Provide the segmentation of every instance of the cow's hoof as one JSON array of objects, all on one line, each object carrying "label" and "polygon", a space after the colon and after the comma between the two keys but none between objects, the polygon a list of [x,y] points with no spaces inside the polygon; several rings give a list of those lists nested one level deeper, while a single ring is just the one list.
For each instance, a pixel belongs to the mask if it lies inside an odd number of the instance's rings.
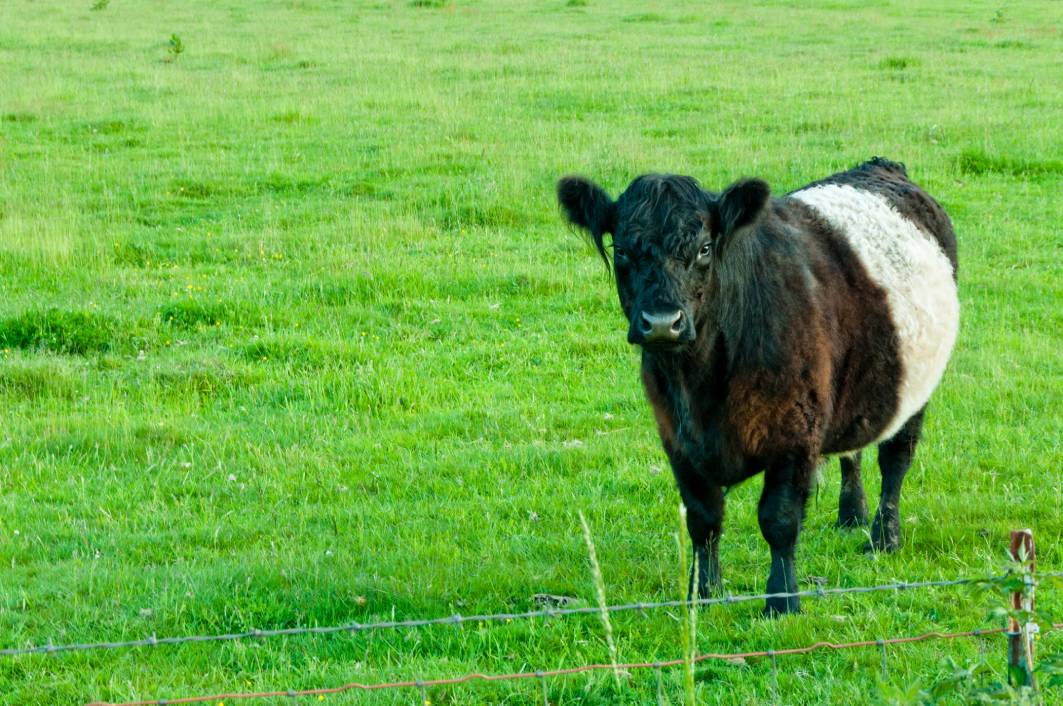
[{"label": "cow's hoof", "polygon": [[870,532],[869,542],[865,545],[865,553],[879,552],[891,553],[900,548],[900,536],[899,523],[896,518],[884,518],[877,513]]},{"label": "cow's hoof", "polygon": [[897,551],[900,547],[900,543],[898,537],[886,538],[877,538],[873,536],[864,546],[864,552],[869,554],[881,552],[886,553],[891,553]]},{"label": "cow's hoof", "polygon": [[[702,600],[723,597],[725,594],[722,581],[712,582],[699,585],[696,600]],[[687,595],[687,600],[691,601],[695,600],[692,588]]]},{"label": "cow's hoof", "polygon": [[800,613],[800,602],[798,597],[790,597],[786,598],[767,598],[764,610],[764,616],[770,618],[775,618],[780,617],[785,614],[795,614]]},{"label": "cow's hoof", "polygon": [[865,527],[870,523],[867,514],[864,514],[856,514],[840,515],[834,525],[835,528],[842,529],[849,529]]}]

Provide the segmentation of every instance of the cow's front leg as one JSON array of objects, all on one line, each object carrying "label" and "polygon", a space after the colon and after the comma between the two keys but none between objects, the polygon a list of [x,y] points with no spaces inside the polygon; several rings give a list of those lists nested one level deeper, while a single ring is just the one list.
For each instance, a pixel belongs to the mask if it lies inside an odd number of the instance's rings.
[{"label": "cow's front leg", "polygon": [[686,523],[693,550],[694,564],[691,568],[688,587],[688,599],[693,597],[696,583],[698,598],[705,598],[722,590],[722,579],[719,561],[719,544],[722,531],[724,511],[724,496],[721,487],[710,483],[683,461],[677,463],[673,459],[673,469],[683,502],[686,508]]},{"label": "cow's front leg", "polygon": [[693,596],[695,578],[694,569],[697,568],[697,598],[705,598],[722,591],[722,579],[719,561],[719,546],[722,529],[724,502],[722,490],[719,486],[707,485],[699,501],[687,505],[686,523],[692,544],[695,563],[691,568],[688,595]]},{"label": "cow's front leg", "polygon": [[[761,530],[770,547],[771,555],[770,572],[766,589],[767,593],[794,593],[798,590],[795,565],[795,551],[814,466],[810,458],[791,458],[772,466],[766,471],[763,491],[760,499],[758,517]],[[800,611],[800,602],[797,596],[767,598],[765,614],[771,616]]]}]

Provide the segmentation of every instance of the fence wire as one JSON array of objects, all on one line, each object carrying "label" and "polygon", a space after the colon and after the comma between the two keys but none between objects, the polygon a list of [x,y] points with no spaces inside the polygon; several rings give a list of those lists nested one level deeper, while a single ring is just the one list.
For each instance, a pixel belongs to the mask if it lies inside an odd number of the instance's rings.
[{"label": "fence wire", "polygon": [[[426,619],[397,620],[327,626],[299,627],[203,635],[193,635],[106,642],[55,644],[50,640],[44,645],[1,649],[0,656],[7,656],[144,647],[202,642],[231,641],[264,637],[353,633],[387,629],[416,628],[437,625],[481,624],[493,622],[592,614],[602,612],[646,611],[668,607],[726,605],[786,597],[815,597],[995,583],[1007,578],[1007,575],[913,582],[897,582],[868,586],[826,588],[820,583],[815,589],[795,592],[728,595],[693,600],[687,599],[619,604],[604,607],[594,606],[550,608],[531,611],[464,616],[458,615]],[[544,671],[493,674],[473,673],[451,678],[366,684],[355,682],[327,688],[262,692],[242,692],[126,702],[93,702],[87,706],[148,706],[283,697],[320,696],[356,690],[368,691],[417,687],[423,695],[428,687],[461,684],[472,681],[504,681],[537,678],[541,681],[546,706],[546,678],[602,670],[632,670],[653,668],[657,670],[658,694],[662,688],[661,669],[682,665],[685,659],[615,664],[594,664]],[[804,647],[737,653],[708,653],[695,656],[693,662],[768,657],[771,661],[774,685],[777,656],[809,653],[821,649],[837,650],[873,646],[881,648],[883,673],[887,670],[887,645],[918,642],[930,639],[948,639],[1009,633],[1002,627],[953,633],[931,632],[916,636],[885,638],[845,643],[818,642]],[[1063,572],[1037,572],[1036,578],[1063,578]],[[1048,631],[1063,629],[1063,624],[1050,624]]]},{"label": "fence wire", "polygon": [[[0,656],[11,656],[97,650],[103,650],[210,642],[218,642],[283,636],[322,635],[340,633],[358,633],[388,629],[408,629],[439,625],[459,626],[469,624],[595,614],[599,614],[603,609],[598,606],[581,606],[577,607],[546,608],[531,611],[464,616],[460,614],[426,619],[396,620],[326,626],[311,626],[274,629],[250,629],[246,631],[216,634],[158,637],[154,635],[141,639],[82,643],[54,644],[50,641],[42,645],[0,649]],[[869,586],[827,588],[820,585],[813,589],[795,592],[734,595],[730,594],[691,601],[682,599],[612,605],[603,608],[610,613],[637,611],[643,612],[663,608],[678,608],[692,603],[699,606],[726,605],[777,598],[799,597],[804,598],[968,585],[991,583],[1003,579],[1006,575],[914,582],[898,582]],[[1047,577],[1052,576],[1063,577],[1063,572],[1051,573],[1039,572],[1038,576]]]},{"label": "fence wire", "polygon": [[[371,684],[352,682],[329,688],[259,692],[234,692],[219,694],[123,702],[92,702],[86,706],[165,706],[216,701],[287,697],[291,698],[332,695],[350,691],[370,691],[415,688],[422,692],[422,703],[427,703],[424,697],[426,688],[462,684],[474,681],[494,682],[539,679],[545,685],[545,679],[549,678],[595,671],[612,670],[632,671],[650,669],[660,670],[683,665],[686,661],[685,657],[665,661],[591,664],[561,669],[517,672],[501,674],[471,673],[456,677],[425,680],[412,680]],[[885,646],[912,643],[935,639],[953,639],[967,637],[982,637],[1008,633],[1005,628],[991,628],[948,633],[930,632],[919,635],[840,643],[821,641],[802,647],[731,653],[705,653],[692,657],[695,664],[712,660],[734,660],[752,658],[770,658],[774,675],[776,657],[803,654],[821,650],[842,650],[867,647],[879,647],[883,652],[883,669],[886,669]],[[1052,624],[1047,631],[1063,629],[1063,623]],[[661,681],[658,675],[658,694],[661,694]]]}]

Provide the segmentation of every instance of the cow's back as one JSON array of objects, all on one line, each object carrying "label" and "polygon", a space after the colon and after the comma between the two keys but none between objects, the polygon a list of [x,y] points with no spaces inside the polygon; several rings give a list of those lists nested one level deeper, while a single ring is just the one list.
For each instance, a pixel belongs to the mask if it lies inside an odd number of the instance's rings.
[{"label": "cow's back", "polygon": [[897,384],[895,413],[877,435],[877,441],[889,438],[913,415],[925,405],[944,372],[958,332],[959,308],[956,280],[956,243],[951,224],[941,207],[921,189],[909,181],[900,165],[878,159],[820,181],[788,195],[812,208],[848,243],[871,279],[884,291],[895,335],[901,373]]}]

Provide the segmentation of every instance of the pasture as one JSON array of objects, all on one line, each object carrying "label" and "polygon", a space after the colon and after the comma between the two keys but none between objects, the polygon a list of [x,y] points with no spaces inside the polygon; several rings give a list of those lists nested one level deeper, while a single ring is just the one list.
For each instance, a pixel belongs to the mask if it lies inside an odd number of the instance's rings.
[{"label": "pasture", "polygon": [[[865,557],[862,532],[833,530],[840,475],[833,461],[810,508],[798,551],[800,578],[846,586],[999,573],[1010,528],[1033,527],[1042,568],[1063,570],[1063,83],[1063,9],[1058,2],[776,3],[641,3],[625,0],[418,3],[300,0],[139,3],[0,2],[0,647],[523,610],[542,592],[596,600],[577,512],[588,517],[610,602],[674,599],[686,591],[675,549],[678,496],[638,382],[638,354],[628,346],[612,283],[590,246],[562,222],[553,191],[558,176],[579,171],[615,192],[643,171],[690,173],[715,190],[746,174],[764,177],[779,194],[879,153],[900,161],[952,216],[960,244],[961,334],[948,373],[930,405],[923,440],[905,486],[901,551]],[[24,705],[174,697],[232,690],[282,689],[562,667],[609,660],[600,622],[588,618],[0,659],[0,702]],[[700,611],[698,651],[742,651],[1000,625],[987,615],[998,602],[982,591],[935,590],[805,600],[803,616],[764,620],[759,602]],[[876,649],[779,658],[779,690],[785,704],[869,703],[949,674],[947,660],[978,662],[979,640],[897,646],[884,686]],[[769,553],[756,524],[758,477],[731,491],[720,558],[730,592],[761,592]],[[678,612],[614,616],[613,630],[622,662],[680,656]],[[606,673],[549,681],[551,704],[640,704],[656,698],[653,674],[635,673],[619,690]],[[770,664],[699,667],[697,689],[703,703],[770,703]],[[539,684],[517,682],[432,689],[431,704],[535,702]],[[415,704],[415,691],[330,696],[326,704]],[[864,455],[864,476],[872,506],[879,490],[873,452]],[[1003,666],[1003,640],[982,641],[989,663]],[[679,669],[664,680],[673,704],[681,700]],[[1063,596],[1044,590],[1039,605],[1063,611]],[[1063,651],[1063,638],[1047,634],[1040,649]]]}]

